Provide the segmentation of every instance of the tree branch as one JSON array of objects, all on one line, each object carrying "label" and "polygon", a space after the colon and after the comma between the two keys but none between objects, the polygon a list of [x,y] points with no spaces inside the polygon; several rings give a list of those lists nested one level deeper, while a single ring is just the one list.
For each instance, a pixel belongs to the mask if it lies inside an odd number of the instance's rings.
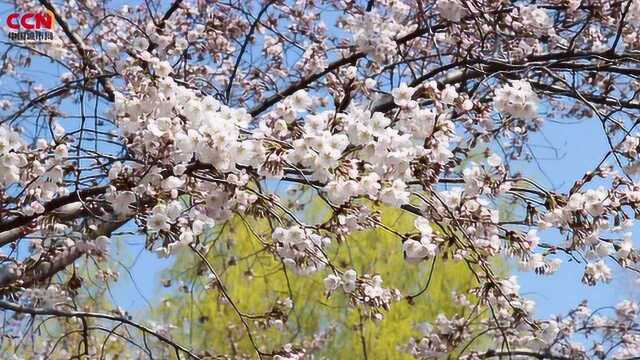
[{"label": "tree branch", "polygon": [[65,311],[52,308],[33,308],[10,302],[4,300],[0,300],[0,308],[18,313],[36,315],[54,316],[72,318],[96,318],[120,322],[138,329],[145,333],[151,334],[159,340],[188,355],[194,359],[200,359],[200,357],[190,351],[167,337],[145,326],[126,318],[102,313],[73,311]]}]

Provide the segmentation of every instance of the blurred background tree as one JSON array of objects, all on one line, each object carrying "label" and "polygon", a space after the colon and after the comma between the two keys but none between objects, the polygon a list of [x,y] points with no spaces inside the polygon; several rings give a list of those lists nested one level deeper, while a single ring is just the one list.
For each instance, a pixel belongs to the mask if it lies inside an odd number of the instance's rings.
[{"label": "blurred background tree", "polygon": [[[404,261],[400,237],[383,228],[361,231],[346,238],[341,246],[334,244],[327,253],[332,262],[346,268],[353,268],[359,274],[380,274],[386,283],[395,285],[404,297],[387,312],[382,320],[367,320],[367,315],[350,306],[343,295],[336,293],[327,298],[322,274],[301,277],[290,271],[282,271],[283,264],[263,249],[261,234],[271,234],[270,225],[265,222],[258,223],[236,216],[230,221],[215,228],[204,241],[207,259],[220,277],[228,294],[243,314],[271,314],[271,318],[255,318],[253,322],[247,324],[252,330],[255,343],[268,352],[289,343],[305,345],[305,349],[314,348],[320,357],[335,358],[401,359],[410,358],[409,354],[398,351],[397,344],[403,344],[414,334],[419,321],[433,321],[438,314],[452,315],[457,305],[450,302],[452,292],[465,293],[473,284],[472,275],[462,262],[449,262],[440,257],[433,261],[411,264]],[[208,270],[207,265],[192,252],[185,251],[180,255],[165,281],[166,286],[177,285],[179,290],[165,299],[154,312],[165,323],[183,323],[181,331],[174,331],[178,341],[197,348],[210,349],[211,354],[232,353],[238,356],[252,354],[252,344],[236,312],[228,303],[215,281],[205,283],[201,280]],[[399,210],[372,204],[372,208],[379,212],[383,224],[401,233],[414,231],[413,216]],[[302,215],[307,223],[322,221],[325,213],[320,202],[314,202]],[[296,306],[288,309],[287,298],[293,298]]]}]

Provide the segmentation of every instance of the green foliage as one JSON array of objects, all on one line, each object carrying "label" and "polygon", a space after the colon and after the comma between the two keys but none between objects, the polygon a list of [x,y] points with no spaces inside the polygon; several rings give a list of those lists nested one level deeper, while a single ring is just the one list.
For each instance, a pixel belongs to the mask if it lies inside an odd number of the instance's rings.
[{"label": "green foliage", "polygon": [[[410,303],[405,299],[393,304],[382,321],[361,319],[359,310],[349,305],[346,297],[338,292],[327,299],[322,279],[329,273],[325,271],[309,276],[300,276],[290,271],[284,272],[282,263],[263,249],[269,242],[270,227],[266,221],[255,222],[236,217],[223,225],[219,226],[205,243],[210,244],[207,258],[222,279],[228,293],[242,313],[249,315],[262,315],[283,307],[275,304],[291,296],[295,305],[284,328],[271,327],[265,332],[266,321],[247,319],[256,343],[265,353],[276,350],[287,343],[308,345],[316,333],[329,330],[332,335],[315,353],[330,358],[363,358],[363,338],[369,359],[404,359],[408,356],[397,349],[416,334],[415,325],[420,322],[433,320],[438,313],[451,314],[456,308],[450,301],[452,291],[465,292],[472,284],[471,275],[463,264],[440,260],[408,265],[403,259],[401,238],[382,228],[358,232],[349,237],[341,244],[333,244],[327,253],[333,264],[344,269],[354,268],[359,274],[381,274],[385,287],[399,288],[403,296],[416,294],[426,285],[432,265],[434,270],[427,290]],[[183,327],[173,332],[179,342],[209,351],[212,355],[221,353],[252,354],[253,348],[238,315],[214,286],[202,292],[208,269],[192,252],[184,251],[170,273],[175,280],[184,282],[183,291],[166,300],[156,311],[157,316],[171,323],[182,323]],[[414,232],[413,217],[397,209],[380,208],[382,223],[401,233]],[[326,217],[321,208],[313,206],[315,213],[306,213],[307,217],[318,218]]]}]

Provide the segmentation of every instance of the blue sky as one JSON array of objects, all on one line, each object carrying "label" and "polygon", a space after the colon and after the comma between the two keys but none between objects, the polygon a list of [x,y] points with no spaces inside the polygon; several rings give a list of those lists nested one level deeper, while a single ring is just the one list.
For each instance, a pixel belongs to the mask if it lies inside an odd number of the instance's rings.
[{"label": "blue sky", "polygon": [[[540,184],[564,192],[568,191],[576,180],[595,167],[609,149],[600,121],[596,119],[589,119],[576,123],[572,119],[561,123],[547,121],[541,133],[534,137],[532,143],[547,146],[552,145],[557,149],[557,155],[549,149],[536,148],[536,152],[541,159],[540,165],[544,173],[539,169],[537,164],[520,162],[516,165]],[[532,273],[515,272],[521,283],[521,292],[536,301],[538,314],[542,316],[563,313],[577,305],[584,299],[588,300],[591,308],[612,305],[625,298],[639,299],[634,276],[629,276],[629,272],[623,271],[615,264],[609,263],[615,274],[613,282],[606,284],[601,284],[591,287],[581,284],[580,280],[584,269],[584,265],[566,261],[568,256],[558,255],[564,262],[557,274],[549,276],[543,276]],[[559,238],[553,233],[541,232],[541,242],[558,243]],[[638,245],[637,238],[638,225],[633,228],[634,244]]]}]

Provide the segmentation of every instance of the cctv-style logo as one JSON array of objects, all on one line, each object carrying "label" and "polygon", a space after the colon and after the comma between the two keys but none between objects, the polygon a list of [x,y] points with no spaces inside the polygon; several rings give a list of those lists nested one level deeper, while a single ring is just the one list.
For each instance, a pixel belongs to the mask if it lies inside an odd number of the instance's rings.
[{"label": "cctv-style logo", "polygon": [[55,19],[53,13],[49,12],[25,12],[23,13],[15,12],[9,14],[6,19],[6,24],[9,29],[8,36],[12,41],[21,42],[49,42],[53,40],[53,30],[55,26]]}]

